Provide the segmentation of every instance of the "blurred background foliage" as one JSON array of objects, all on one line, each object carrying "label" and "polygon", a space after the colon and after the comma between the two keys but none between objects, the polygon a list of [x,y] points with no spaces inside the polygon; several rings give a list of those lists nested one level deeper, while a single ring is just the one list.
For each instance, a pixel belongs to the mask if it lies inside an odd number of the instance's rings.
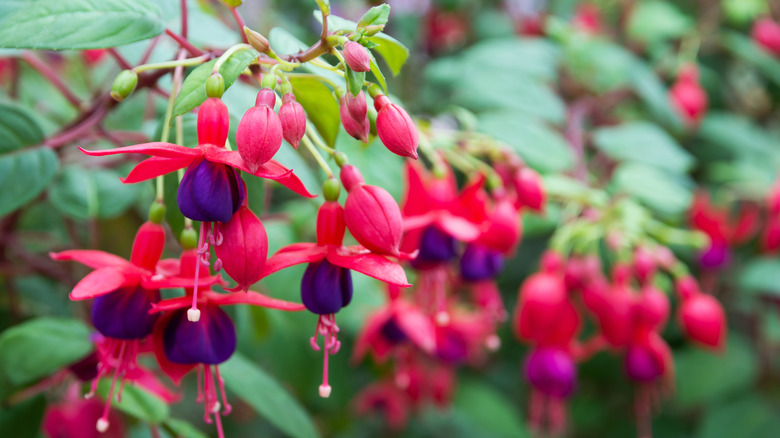
[{"label": "blurred background foliage", "polygon": [[[780,61],[756,46],[749,35],[754,21],[780,9],[766,0],[593,0],[601,18],[601,34],[589,39],[567,26],[580,6],[577,0],[470,1],[466,0],[396,0],[386,32],[408,46],[411,56],[398,77],[388,77],[390,91],[430,127],[464,126],[503,141],[543,175],[552,194],[575,191],[568,177],[578,164],[565,135],[572,105],[587,101],[599,108],[586,127],[587,157],[594,187],[612,196],[633,197],[669,224],[685,225],[695,190],[707,190],[716,202],[735,212],[743,203],[763,204],[780,166]],[[123,185],[119,180],[129,168],[83,157],[73,146],[32,149],[75,118],[78,111],[27,64],[18,61],[13,84],[4,70],[0,95],[0,238],[0,358],[1,430],[10,437],[36,436],[45,405],[62,394],[52,393],[13,403],[12,395],[54,371],[46,366],[73,358],[86,348],[63,333],[87,329],[55,318],[86,318],[86,306],[68,301],[69,287],[87,271],[49,262],[47,252],[75,247],[98,248],[128,257],[134,233],[154,196],[151,184]],[[716,294],[728,311],[730,330],[726,351],[715,355],[686,344],[674,323],[663,334],[673,349],[677,375],[676,395],[664,402],[653,423],[656,437],[757,438],[776,436],[780,430],[780,313],[780,257],[763,249],[756,238],[736,248],[732,266],[718,273]],[[239,351],[273,378],[234,359],[226,369],[257,385],[227,420],[227,436],[278,436],[281,431],[251,409],[284,389],[302,404],[322,436],[361,437],[389,435],[379,416],[355,416],[353,396],[382,371],[366,361],[358,365],[350,361],[351,344],[367,313],[385,300],[382,286],[365,276],[355,276],[355,299],[339,316],[345,345],[331,360],[332,397],[322,400],[317,394],[319,357],[307,344],[316,317],[308,313],[289,314],[242,306],[229,309],[239,331]],[[504,326],[499,332],[503,347],[480,369],[460,369],[454,405],[448,409],[429,408],[417,413],[401,437],[528,437],[524,424],[529,390],[520,373],[526,351]],[[616,357],[601,352],[580,366],[579,386],[569,405],[571,437],[633,437],[633,390]],[[260,180],[249,180],[252,206],[262,212],[272,251],[290,243],[313,240],[317,201],[299,199]],[[246,1],[241,8],[249,26],[269,36],[274,48],[290,44],[280,27],[304,42],[316,41],[319,29],[310,0]],[[167,424],[162,433],[204,436],[214,432],[202,424],[192,396],[169,407],[140,395],[122,402],[130,437],[150,436],[145,421]],[[499,281],[508,309],[513,309],[521,280],[537,268],[539,257],[559,220],[561,206],[552,204],[544,216],[526,215],[524,240]],[[365,147],[340,130],[336,143],[362,171],[368,183],[381,185],[399,200],[403,191],[402,160],[374,144]],[[79,52],[65,51],[46,55],[76,96],[84,101],[109,88],[119,68],[110,60],[87,66]],[[141,89],[115,109],[104,125],[139,140],[158,137],[166,101],[157,97],[149,114],[150,93]],[[687,126],[671,106],[667,91],[685,62],[699,63],[701,83],[709,98],[709,110],[698,127]],[[225,47],[240,41],[217,2],[191,1],[191,41],[209,47]],[[260,288],[276,297],[297,301],[303,267],[287,269],[260,282]],[[280,150],[279,161],[293,168],[307,186],[316,188],[325,175],[287,147]],[[253,106],[255,90],[238,82],[223,96],[233,116]],[[355,21],[371,5],[365,1],[332,1],[333,13]],[[546,37],[522,36],[523,17],[539,11],[546,17]],[[175,0],[157,1],[172,30],[179,25]],[[161,38],[149,61],[167,60],[176,46]],[[118,47],[131,63],[143,56],[144,42]],[[176,208],[168,208],[167,223],[176,234],[184,222]],[[185,116],[185,144],[195,144],[194,115]],[[111,146],[104,138],[80,138],[78,144],[97,149]],[[23,321],[46,317],[35,330],[14,333]],[[166,177],[166,199],[173,199],[177,181]],[[677,252],[696,270],[694,253]],[[295,415],[287,407],[285,399],[276,415]],[[0,54],[14,60],[21,52],[9,49]],[[183,392],[194,393],[194,379],[188,379]],[[165,254],[175,257],[179,248],[172,243]],[[232,392],[249,382],[227,383]]]}]

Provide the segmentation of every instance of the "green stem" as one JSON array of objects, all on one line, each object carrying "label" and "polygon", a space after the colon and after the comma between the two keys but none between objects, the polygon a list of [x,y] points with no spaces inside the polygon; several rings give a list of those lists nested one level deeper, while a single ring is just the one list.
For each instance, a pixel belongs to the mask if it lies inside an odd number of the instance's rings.
[{"label": "green stem", "polygon": [[324,77],[315,74],[307,73],[288,73],[285,75],[289,77],[306,78],[313,78],[325,83],[329,85],[335,89],[340,87],[336,83]]},{"label": "green stem", "polygon": [[326,145],[323,139],[319,135],[315,129],[308,123],[307,124],[306,129],[306,133],[309,135],[316,145],[327,152],[331,155],[335,154],[336,150]]},{"label": "green stem", "polygon": [[[169,98],[161,133],[161,142],[168,142],[170,131],[170,126],[172,119],[173,108],[181,86],[183,71],[183,65],[176,65],[177,70],[174,73],[171,92]],[[157,201],[163,203],[164,201],[164,181],[162,176],[157,177],[156,190],[157,188]],[[179,58],[184,57],[184,50],[180,50],[179,54]]]},{"label": "green stem", "polygon": [[303,144],[304,144],[320,167],[321,167],[329,178],[334,178],[334,175],[330,168],[324,159],[318,151],[310,139],[308,135],[305,135],[302,140]]},{"label": "green stem", "polygon": [[221,67],[232,55],[241,50],[255,50],[251,45],[242,43],[243,44],[238,44],[231,47],[226,51],[220,57],[214,65],[213,70],[214,73],[218,73]]},{"label": "green stem", "polygon": [[209,60],[210,55],[204,55],[198,57],[164,62],[145,64],[134,67],[132,70],[138,73],[149,70],[164,69],[174,68],[180,66],[184,67],[198,65],[203,63]]}]

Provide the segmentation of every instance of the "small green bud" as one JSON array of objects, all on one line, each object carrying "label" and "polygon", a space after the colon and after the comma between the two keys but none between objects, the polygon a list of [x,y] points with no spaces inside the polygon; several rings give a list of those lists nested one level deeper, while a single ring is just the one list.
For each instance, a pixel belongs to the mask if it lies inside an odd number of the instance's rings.
[{"label": "small green bud", "polygon": [[225,85],[224,80],[221,74],[217,72],[213,72],[207,79],[205,85],[206,93],[209,98],[221,98],[225,90]]},{"label": "small green bud", "polygon": [[371,83],[367,88],[367,90],[372,99],[376,99],[377,96],[384,94],[381,87],[375,83]]},{"label": "small green bud", "polygon": [[220,0],[222,1],[222,3],[231,8],[234,8],[239,6],[242,4],[242,0]]},{"label": "small green bud", "polygon": [[270,44],[268,40],[261,34],[245,26],[243,29],[250,45],[256,50],[261,53],[267,53],[270,48]]},{"label": "small green bud", "polygon": [[293,88],[291,84],[288,80],[284,80],[281,85],[279,90],[281,95],[283,96],[289,93],[293,92]]},{"label": "small green bud", "polygon": [[161,224],[164,219],[166,211],[166,207],[162,202],[156,201],[151,206],[149,212],[149,221],[157,224]]},{"label": "small green bud", "polygon": [[195,249],[198,245],[198,233],[190,226],[183,229],[180,235],[180,241],[182,246],[184,250]]},{"label": "small green bud", "polygon": [[264,76],[262,80],[261,84],[263,88],[268,88],[272,90],[274,90],[277,84],[277,79],[275,75],[276,74],[271,74],[269,73]]},{"label": "small green bud", "polygon": [[326,180],[323,186],[323,193],[326,201],[336,201],[339,197],[341,185],[337,179],[333,178],[328,178],[330,179]]},{"label": "small green bud", "polygon": [[370,25],[372,26],[367,26],[362,32],[364,36],[370,37],[375,35],[380,32],[384,30],[384,25]]},{"label": "small green bud", "polygon": [[336,162],[339,167],[343,167],[344,165],[349,163],[349,161],[347,155],[342,152],[337,152],[334,154],[334,158]]},{"label": "small green bud", "polygon": [[116,78],[112,86],[110,94],[113,99],[120,102],[126,98],[132,93],[136,86],[138,81],[138,76],[136,72],[132,70],[123,70]]}]

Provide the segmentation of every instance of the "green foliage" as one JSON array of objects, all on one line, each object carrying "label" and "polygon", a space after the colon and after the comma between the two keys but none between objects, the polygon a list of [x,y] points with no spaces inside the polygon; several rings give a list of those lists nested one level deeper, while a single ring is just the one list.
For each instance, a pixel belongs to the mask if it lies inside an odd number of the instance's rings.
[{"label": "green foliage", "polygon": [[96,169],[88,170],[80,166],[69,166],[62,169],[49,192],[51,202],[60,212],[75,219],[102,218],[113,218],[123,213],[135,203],[141,189],[140,185],[125,185],[120,180],[120,173],[110,169]]},{"label": "green foliage", "polygon": [[159,8],[147,0],[37,0],[12,3],[17,9],[0,19],[0,47],[46,49],[60,50],[65,49],[88,49],[110,47],[126,44],[151,38],[163,32],[164,28]]},{"label": "green foliage", "polygon": [[[133,417],[146,423],[158,425],[166,421],[170,414],[170,410],[168,404],[162,399],[137,385],[127,385],[123,388],[121,400],[112,401],[112,406]],[[97,393],[106,401],[112,384],[111,378],[105,378],[100,380]]]}]

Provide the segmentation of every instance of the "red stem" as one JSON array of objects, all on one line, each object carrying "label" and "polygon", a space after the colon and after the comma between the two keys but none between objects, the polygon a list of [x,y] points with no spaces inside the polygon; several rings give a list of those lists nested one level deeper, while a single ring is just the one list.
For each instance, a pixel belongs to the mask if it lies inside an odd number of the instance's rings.
[{"label": "red stem", "polygon": [[165,33],[177,42],[180,46],[188,51],[192,56],[196,57],[200,56],[205,53],[193,45],[185,38],[177,34],[169,29],[165,29]]},{"label": "red stem", "polygon": [[574,176],[579,180],[585,182],[587,181],[587,165],[585,159],[584,128],[584,121],[590,106],[590,102],[587,98],[575,102],[569,107],[567,124],[566,129],[566,137],[571,146],[575,160]]},{"label": "red stem", "polygon": [[113,57],[122,69],[127,70],[131,69],[134,67],[114,48],[109,48],[108,50],[109,54]]},{"label": "red stem", "polygon": [[22,59],[52,84],[66,99],[70,104],[77,108],[81,108],[82,104],[81,100],[76,96],[72,92],[60,78],[58,74],[45,63],[38,58],[31,52],[25,51],[22,55]]},{"label": "red stem", "polygon": [[188,17],[187,0],[180,0],[181,18],[181,34],[183,38],[188,38]]},{"label": "red stem", "polygon": [[245,22],[240,13],[236,7],[231,7],[231,12],[236,22],[239,29],[239,33],[241,34],[243,42],[248,44],[248,39],[245,32],[244,33]]}]

